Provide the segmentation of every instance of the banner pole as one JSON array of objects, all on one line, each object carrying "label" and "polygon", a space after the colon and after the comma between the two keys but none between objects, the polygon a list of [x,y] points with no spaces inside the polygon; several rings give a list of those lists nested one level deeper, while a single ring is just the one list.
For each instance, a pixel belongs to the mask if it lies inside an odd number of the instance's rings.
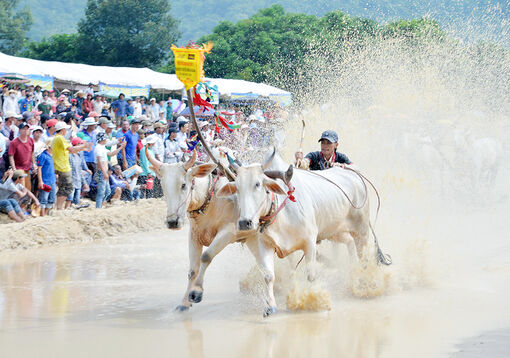
[{"label": "banner pole", "polygon": [[219,169],[223,174],[229,181],[234,181],[235,177],[233,173],[229,170],[230,169],[225,167],[216,159],[211,150],[207,144],[202,134],[197,122],[194,111],[193,97],[192,92],[190,87],[187,91],[189,110],[190,108],[190,117],[194,125],[197,132],[198,137],[210,159],[217,165]]}]

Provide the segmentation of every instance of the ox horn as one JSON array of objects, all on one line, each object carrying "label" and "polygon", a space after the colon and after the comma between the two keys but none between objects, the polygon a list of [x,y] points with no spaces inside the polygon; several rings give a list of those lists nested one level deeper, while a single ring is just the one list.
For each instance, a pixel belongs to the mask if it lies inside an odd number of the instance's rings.
[{"label": "ox horn", "polygon": [[264,171],[264,174],[270,178],[275,179],[281,179],[285,184],[289,184],[292,178],[293,174],[293,168],[294,168],[291,164],[287,170],[288,171]]},{"label": "ox horn", "polygon": [[240,165],[227,153],[229,152],[225,152],[226,155],[230,165],[234,170],[235,173],[237,173],[240,167]]},{"label": "ox horn", "polygon": [[265,171],[269,167],[273,160],[276,154],[276,149],[277,148],[273,147],[273,151],[269,158],[268,158],[262,166],[263,171]]},{"label": "ox horn", "polygon": [[187,171],[195,164],[197,157],[197,153],[195,149],[194,148],[192,156],[184,165],[185,172],[186,171]]},{"label": "ox horn", "polygon": [[150,155],[148,151],[147,146],[145,146],[145,154],[147,158],[151,164],[154,168],[156,172],[159,172],[161,167],[163,163],[158,160]]}]

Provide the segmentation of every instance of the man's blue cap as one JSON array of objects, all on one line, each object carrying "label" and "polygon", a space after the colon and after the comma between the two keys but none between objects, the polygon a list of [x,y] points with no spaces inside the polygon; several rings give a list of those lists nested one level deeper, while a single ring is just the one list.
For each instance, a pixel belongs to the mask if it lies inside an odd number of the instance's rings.
[{"label": "man's blue cap", "polygon": [[337,143],[338,141],[338,136],[336,132],[331,130],[328,130],[323,132],[319,141],[320,143],[324,138],[332,143]]}]

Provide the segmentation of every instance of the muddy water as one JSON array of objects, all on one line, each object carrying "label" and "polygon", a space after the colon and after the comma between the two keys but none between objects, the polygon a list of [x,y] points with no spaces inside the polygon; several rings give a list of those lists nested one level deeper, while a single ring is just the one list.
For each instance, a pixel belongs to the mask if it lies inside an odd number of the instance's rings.
[{"label": "muddy water", "polygon": [[[164,230],[94,242],[3,253],[0,257],[0,349],[2,357],[80,357],[103,356],[137,357],[141,356],[162,357],[406,357],[448,356],[460,340],[481,331],[510,327],[510,309],[508,304],[510,285],[510,245],[493,246],[477,254],[477,260],[466,264],[456,261],[453,268],[446,262],[438,268],[439,262],[448,261],[449,248],[443,252],[433,247],[424,248],[411,243],[400,250],[393,248],[394,267],[381,274],[389,276],[389,282],[380,295],[373,299],[358,298],[353,294],[350,276],[358,272],[347,268],[345,249],[321,244],[322,261],[318,285],[331,293],[331,311],[315,312],[291,312],[285,309],[288,282],[277,281],[277,298],[281,308],[278,316],[262,319],[262,306],[255,294],[240,293],[239,284],[251,269],[253,261],[248,251],[239,245],[232,245],[216,258],[206,277],[204,301],[193,306],[190,312],[182,314],[172,311],[181,298],[186,283],[187,257],[186,231],[172,232]],[[282,278],[291,273],[291,265],[279,260],[277,270]],[[299,267],[295,278],[301,286],[307,285],[299,279]],[[431,260],[421,256],[435,255]]]}]

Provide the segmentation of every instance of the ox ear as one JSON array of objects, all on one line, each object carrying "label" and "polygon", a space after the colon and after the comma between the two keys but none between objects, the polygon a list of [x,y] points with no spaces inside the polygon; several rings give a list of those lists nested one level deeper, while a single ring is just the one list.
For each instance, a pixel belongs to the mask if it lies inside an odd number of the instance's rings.
[{"label": "ox ear", "polygon": [[237,189],[234,182],[230,182],[226,184],[216,193],[217,198],[218,197],[227,197],[232,195],[236,193],[237,191]]},{"label": "ox ear", "polygon": [[286,193],[280,186],[276,181],[268,178],[264,178],[263,182],[265,187],[272,192],[278,194],[282,195],[286,195]]},{"label": "ox ear", "polygon": [[203,164],[193,167],[192,168],[190,172],[191,176],[199,178],[204,177],[210,174],[217,166],[216,164],[212,163],[205,163],[207,164]]}]

